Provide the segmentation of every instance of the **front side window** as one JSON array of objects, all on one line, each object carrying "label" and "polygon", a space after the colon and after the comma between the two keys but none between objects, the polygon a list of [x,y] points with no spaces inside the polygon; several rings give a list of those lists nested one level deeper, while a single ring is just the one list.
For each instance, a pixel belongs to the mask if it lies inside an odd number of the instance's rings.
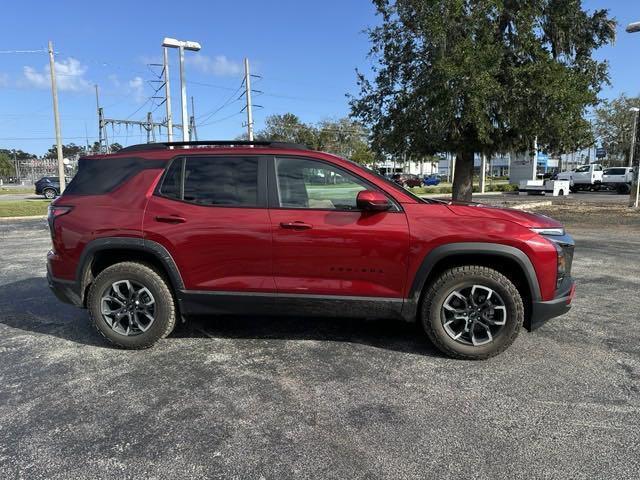
[{"label": "front side window", "polygon": [[231,206],[258,207],[258,157],[188,157],[175,160],[167,171],[159,192],[164,196],[202,205],[215,206]]},{"label": "front side window", "polygon": [[590,171],[590,167],[588,166],[583,166],[578,168],[574,171],[577,173],[585,173]]},{"label": "front side window", "polygon": [[356,198],[359,192],[370,188],[364,181],[340,169],[325,163],[308,159],[286,158],[278,158],[276,162],[276,170],[279,206],[285,208],[300,208],[338,210],[357,210]]}]

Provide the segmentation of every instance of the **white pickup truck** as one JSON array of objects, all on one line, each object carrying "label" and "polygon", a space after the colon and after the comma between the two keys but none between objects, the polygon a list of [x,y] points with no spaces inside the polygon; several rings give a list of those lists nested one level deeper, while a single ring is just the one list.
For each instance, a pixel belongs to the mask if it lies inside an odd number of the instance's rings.
[{"label": "white pickup truck", "polygon": [[615,190],[621,194],[628,194],[630,191],[632,181],[634,173],[632,167],[612,167],[604,170],[602,182],[603,187],[611,190]]},{"label": "white pickup truck", "polygon": [[599,190],[602,184],[603,178],[603,167],[599,164],[591,164],[581,166],[572,171],[559,173],[556,180],[569,180],[570,191],[585,190]]}]

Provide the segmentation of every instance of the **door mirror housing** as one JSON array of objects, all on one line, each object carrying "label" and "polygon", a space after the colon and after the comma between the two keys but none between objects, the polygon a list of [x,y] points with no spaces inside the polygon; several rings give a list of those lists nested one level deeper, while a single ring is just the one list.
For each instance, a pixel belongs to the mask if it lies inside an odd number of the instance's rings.
[{"label": "door mirror housing", "polygon": [[361,210],[366,211],[379,212],[388,210],[391,208],[391,204],[388,198],[381,192],[369,190],[363,190],[358,193],[356,201],[357,207]]}]

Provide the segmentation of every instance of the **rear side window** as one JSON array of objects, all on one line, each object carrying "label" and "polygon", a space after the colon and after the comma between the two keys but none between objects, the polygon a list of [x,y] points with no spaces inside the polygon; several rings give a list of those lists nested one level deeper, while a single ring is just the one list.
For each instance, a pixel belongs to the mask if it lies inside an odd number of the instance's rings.
[{"label": "rear side window", "polygon": [[89,158],[80,158],[78,166],[78,171],[65,190],[65,194],[74,195],[95,195],[104,194],[110,192],[118,187],[123,183],[137,174],[146,169],[162,168],[167,161],[159,160],[149,160],[138,158],[113,158],[93,159]]},{"label": "rear side window", "polygon": [[188,157],[175,160],[166,173],[159,191],[161,195],[197,204],[213,206],[230,206],[253,207],[259,206],[258,191],[258,157]]}]

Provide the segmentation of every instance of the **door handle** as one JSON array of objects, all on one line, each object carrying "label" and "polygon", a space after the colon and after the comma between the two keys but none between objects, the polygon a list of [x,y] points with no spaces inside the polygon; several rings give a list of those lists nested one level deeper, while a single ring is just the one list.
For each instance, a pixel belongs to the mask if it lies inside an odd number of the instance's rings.
[{"label": "door handle", "polygon": [[182,223],[186,222],[186,219],[182,217],[176,216],[156,216],[155,219],[156,221],[164,223],[175,224]]},{"label": "door handle", "polygon": [[300,230],[304,230],[311,229],[313,225],[299,221],[294,221],[296,222],[281,222],[280,224],[281,228],[287,229]]}]

